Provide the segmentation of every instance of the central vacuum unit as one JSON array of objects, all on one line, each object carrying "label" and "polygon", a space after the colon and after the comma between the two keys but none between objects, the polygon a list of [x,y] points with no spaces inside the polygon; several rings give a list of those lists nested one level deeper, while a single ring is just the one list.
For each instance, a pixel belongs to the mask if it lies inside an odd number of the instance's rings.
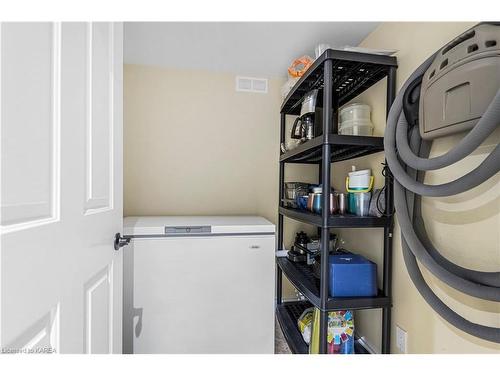
[{"label": "central vacuum unit", "polygon": [[130,245],[124,248],[124,294],[123,353],[181,353],[192,354],[215,353],[225,354],[236,353],[274,353],[274,326],[275,226],[264,218],[243,216],[223,217],[154,216],[150,217],[128,217],[124,219],[124,238],[131,238]]},{"label": "central vacuum unit", "polygon": [[[434,310],[451,324],[468,333],[489,341],[500,343],[500,328],[487,326],[465,319],[445,304],[430,288],[423,277],[417,261],[443,282],[464,294],[491,301],[500,302],[500,272],[487,272],[465,268],[449,261],[434,246],[427,233],[422,215],[421,201],[423,196],[440,197],[455,195],[476,187],[500,171],[500,148],[498,144],[479,166],[456,180],[438,185],[429,185],[424,183],[426,171],[444,168],[457,162],[469,155],[500,126],[500,23],[482,23],[467,31],[450,42],[425,61],[408,79],[401,89],[390,110],[384,140],[384,145],[387,162],[394,177],[394,197],[396,213],[401,229],[404,260],[411,278],[419,292]],[[440,156],[429,158],[433,139],[470,130],[453,149]]]}]

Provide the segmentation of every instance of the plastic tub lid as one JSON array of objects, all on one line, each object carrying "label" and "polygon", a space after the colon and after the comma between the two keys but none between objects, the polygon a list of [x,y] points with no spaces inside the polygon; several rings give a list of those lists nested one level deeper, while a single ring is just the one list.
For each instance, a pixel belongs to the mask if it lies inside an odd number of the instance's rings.
[{"label": "plastic tub lid", "polygon": [[350,177],[351,176],[358,176],[367,175],[371,176],[371,169],[365,169],[363,170],[356,170],[348,173]]},{"label": "plastic tub lid", "polygon": [[357,254],[333,254],[329,256],[329,263],[332,264],[372,264],[373,262],[362,256]]},{"label": "plastic tub lid", "polygon": [[364,110],[372,111],[369,105],[362,103],[352,103],[342,108],[340,112],[341,114],[353,109],[357,108],[361,108]]}]

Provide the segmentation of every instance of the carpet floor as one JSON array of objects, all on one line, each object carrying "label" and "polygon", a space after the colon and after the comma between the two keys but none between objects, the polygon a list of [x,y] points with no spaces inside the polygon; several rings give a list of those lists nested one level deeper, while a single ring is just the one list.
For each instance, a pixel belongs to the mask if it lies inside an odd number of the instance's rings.
[{"label": "carpet floor", "polygon": [[275,319],[275,354],[291,354],[291,352],[287,343],[284,337],[279,324]]}]

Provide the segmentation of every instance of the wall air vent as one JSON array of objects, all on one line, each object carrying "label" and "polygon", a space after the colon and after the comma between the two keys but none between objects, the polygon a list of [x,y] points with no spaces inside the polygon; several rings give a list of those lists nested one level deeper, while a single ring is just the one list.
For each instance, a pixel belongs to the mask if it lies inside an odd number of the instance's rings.
[{"label": "wall air vent", "polygon": [[266,94],[268,91],[268,80],[263,78],[258,78],[248,77],[236,76],[236,91],[244,92],[261,93]]}]

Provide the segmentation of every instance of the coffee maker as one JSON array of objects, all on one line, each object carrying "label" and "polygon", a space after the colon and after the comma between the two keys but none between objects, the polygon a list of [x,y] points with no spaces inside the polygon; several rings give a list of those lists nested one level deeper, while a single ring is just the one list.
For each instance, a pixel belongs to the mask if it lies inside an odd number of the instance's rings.
[{"label": "coffee maker", "polygon": [[300,139],[304,142],[318,136],[322,135],[323,131],[323,109],[317,105],[319,90],[315,89],[308,92],[302,100],[300,115],[294,122],[291,132],[291,138],[296,139]]}]

